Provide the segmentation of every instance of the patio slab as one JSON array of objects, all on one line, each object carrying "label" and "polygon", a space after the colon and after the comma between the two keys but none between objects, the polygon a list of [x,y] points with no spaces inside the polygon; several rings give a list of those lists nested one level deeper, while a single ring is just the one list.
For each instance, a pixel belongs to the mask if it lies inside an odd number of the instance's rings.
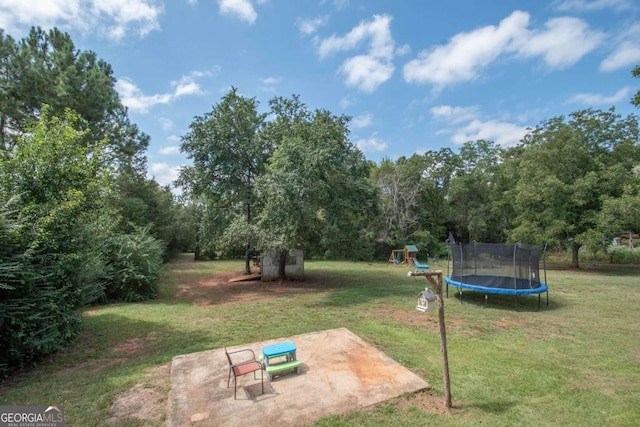
[{"label": "patio slab", "polygon": [[171,369],[171,389],[168,400],[167,423],[168,427],[197,426],[291,426],[309,424],[323,417],[373,405],[407,393],[413,393],[430,388],[426,381],[370,345],[346,328],[340,328],[227,348],[231,351],[250,347],[258,356],[263,346],[283,341],[293,341],[297,347],[297,359],[302,362],[300,374],[292,373],[277,376],[270,382],[264,374],[264,394],[261,394],[260,375],[256,381],[251,373],[238,378],[237,400],[234,400],[233,379],[227,389],[228,364],[223,348],[178,356],[173,359]]}]

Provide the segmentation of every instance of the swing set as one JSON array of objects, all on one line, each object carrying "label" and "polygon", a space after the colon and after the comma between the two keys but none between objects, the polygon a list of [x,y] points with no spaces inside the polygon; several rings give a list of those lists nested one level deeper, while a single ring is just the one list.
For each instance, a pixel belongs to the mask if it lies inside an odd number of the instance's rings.
[{"label": "swing set", "polygon": [[418,250],[415,245],[407,245],[402,249],[396,249],[392,250],[388,259],[387,264],[391,263],[395,265],[405,264],[409,264],[413,262],[412,260],[417,259],[417,254]]}]

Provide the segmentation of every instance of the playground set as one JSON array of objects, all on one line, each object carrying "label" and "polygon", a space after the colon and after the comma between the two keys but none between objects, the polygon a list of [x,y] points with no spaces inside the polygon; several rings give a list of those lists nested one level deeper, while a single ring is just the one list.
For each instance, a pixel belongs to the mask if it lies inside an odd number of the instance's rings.
[{"label": "playground set", "polygon": [[417,257],[418,250],[415,245],[405,245],[403,249],[396,249],[392,250],[389,256],[387,263],[388,265],[390,263],[396,266],[404,264],[412,264],[418,270],[425,270],[429,268],[428,265],[420,262]]}]

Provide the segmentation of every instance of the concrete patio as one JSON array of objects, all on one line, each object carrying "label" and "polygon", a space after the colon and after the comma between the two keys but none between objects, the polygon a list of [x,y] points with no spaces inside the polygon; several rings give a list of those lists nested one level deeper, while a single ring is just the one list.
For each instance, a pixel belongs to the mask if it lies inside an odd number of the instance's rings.
[{"label": "concrete patio", "polygon": [[234,400],[233,376],[227,389],[228,362],[222,348],[174,357],[172,362],[167,425],[171,427],[194,426],[291,426],[309,424],[323,417],[373,405],[407,393],[413,393],[430,388],[427,382],[367,343],[346,328],[339,328],[290,337],[229,347],[229,351],[250,348],[259,356],[263,346],[283,341],[293,341],[297,347],[297,359],[302,362],[300,374],[290,373],[277,376],[270,382],[264,372],[264,394],[261,394],[260,373],[255,380],[251,373],[238,379],[237,400]]}]

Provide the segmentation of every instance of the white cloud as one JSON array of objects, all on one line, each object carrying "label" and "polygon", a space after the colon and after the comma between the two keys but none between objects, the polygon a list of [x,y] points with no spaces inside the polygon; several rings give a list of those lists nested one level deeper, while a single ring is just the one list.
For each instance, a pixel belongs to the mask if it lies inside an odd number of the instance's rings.
[{"label": "white cloud", "polygon": [[371,114],[370,113],[366,113],[359,116],[353,118],[351,122],[353,128],[363,128],[368,126],[372,124],[373,120],[373,118]]},{"label": "white cloud", "polygon": [[618,41],[619,43],[613,52],[600,63],[599,71],[607,72],[614,71],[621,68],[631,68],[635,65],[640,62],[640,22],[633,25],[619,37]]},{"label": "white cloud", "polygon": [[438,46],[430,50],[424,50],[418,54],[418,58],[410,61],[404,67],[404,80],[413,83],[429,83],[439,86],[443,86],[457,82],[473,80],[479,76],[479,71],[491,63],[503,52],[508,48],[510,41],[524,33],[529,21],[529,16],[526,12],[516,11],[509,16],[502,20],[498,26],[486,26],[470,32],[456,34],[447,45]]},{"label": "white cloud", "polygon": [[198,95],[206,93],[196,81],[199,78],[212,76],[218,72],[217,66],[212,73],[212,71],[193,71],[183,76],[178,81],[172,81],[171,85],[174,89],[172,96],[172,98],[177,98],[189,95]]},{"label": "white cloud", "polygon": [[416,59],[409,61],[404,67],[404,80],[410,83],[428,83],[440,88],[455,83],[474,80],[480,76],[482,71],[502,55],[513,55],[521,57],[542,57],[547,65],[554,70],[571,66],[603,42],[604,34],[598,31],[591,30],[583,20],[568,17],[549,19],[542,30],[529,30],[529,14],[521,11],[515,11],[496,26],[486,26],[470,32],[457,34],[447,44],[421,51]]},{"label": "white cloud", "polygon": [[160,154],[165,155],[170,155],[179,154],[180,152],[180,147],[178,146],[165,146],[167,147],[162,147],[159,151]]},{"label": "white cloud", "polygon": [[588,106],[607,105],[615,104],[630,97],[634,89],[628,86],[619,90],[613,95],[608,96],[603,94],[587,93],[578,94],[572,97],[568,102],[573,103],[580,103]]},{"label": "white cloud", "polygon": [[267,77],[265,78],[261,78],[260,80],[264,85],[271,86],[278,84],[281,80],[281,77]]},{"label": "white cloud", "polygon": [[327,15],[319,17],[312,19],[306,19],[298,18],[297,24],[299,31],[306,35],[310,35],[314,33],[321,27],[325,26],[328,22],[329,17]]},{"label": "white cloud", "polygon": [[345,109],[356,103],[356,101],[351,97],[346,96],[342,98],[341,97],[340,104],[341,108]]},{"label": "white cloud", "polygon": [[464,107],[445,105],[440,105],[430,109],[433,118],[444,122],[448,126],[435,132],[438,135],[450,135],[450,140],[454,143],[460,145],[469,141],[474,141],[482,139],[494,141],[497,144],[505,147],[517,144],[528,131],[526,126],[519,125],[501,120],[492,119],[484,120],[482,117],[479,106],[475,106]]},{"label": "white cloud", "polygon": [[183,96],[198,95],[205,93],[195,79],[201,77],[212,76],[214,73],[207,71],[195,71],[183,76],[178,80],[170,83],[173,88],[173,92],[169,93],[150,95],[145,95],[137,85],[129,79],[125,77],[118,79],[115,86],[120,96],[123,105],[127,106],[131,111],[139,113],[146,113],[152,107],[159,104],[167,104]]},{"label": "white cloud", "polygon": [[445,120],[451,123],[456,123],[467,122],[476,119],[479,115],[479,106],[461,107],[457,107],[446,105],[431,107],[430,111],[434,118]]},{"label": "white cloud", "polygon": [[127,107],[132,111],[141,113],[145,113],[152,107],[158,104],[168,104],[171,100],[171,94],[144,95],[140,89],[130,80],[126,78],[122,78],[117,80],[115,87],[119,94],[123,105]]},{"label": "white cloud", "polygon": [[395,49],[395,54],[398,56],[403,56],[408,54],[411,52],[411,48],[409,44],[405,44],[401,46],[400,46]]},{"label": "white cloud", "polygon": [[388,15],[375,15],[371,21],[363,21],[344,36],[333,35],[324,39],[316,38],[318,53],[321,59],[325,58],[339,52],[354,50],[366,43],[366,54],[361,54],[348,58],[343,62],[338,71],[345,76],[345,81],[347,85],[368,93],[372,92],[381,84],[390,79],[395,69],[391,61],[394,56],[395,43],[391,34],[390,25],[392,18]]},{"label": "white cloud", "polygon": [[549,19],[545,24],[545,29],[528,31],[524,36],[513,41],[511,49],[515,50],[517,54],[525,57],[542,56],[549,67],[553,69],[562,69],[573,65],[585,55],[601,44],[604,40],[604,34],[598,31],[590,30],[588,24],[581,19],[569,17]]},{"label": "white cloud", "polygon": [[388,15],[375,15],[371,21],[363,21],[344,36],[340,37],[333,35],[319,42],[318,53],[322,59],[334,53],[347,50],[353,50],[365,41],[369,40],[369,51],[372,56],[388,59],[393,57],[394,42],[390,30],[390,25],[392,18]]},{"label": "white cloud", "polygon": [[257,18],[257,14],[251,2],[247,0],[218,0],[219,10],[222,15],[231,15],[249,24],[253,24]]},{"label": "white cloud", "polygon": [[162,186],[166,185],[170,185],[178,178],[180,170],[182,166],[172,166],[166,163],[163,162],[159,163],[151,163],[149,166],[149,170],[148,175],[153,178]]},{"label": "white cloud", "polygon": [[150,32],[159,28],[159,17],[163,12],[163,7],[153,0],[33,0],[29,1],[19,0],[0,0],[0,27],[12,33],[20,33],[25,32],[32,26],[37,25],[47,29],[55,26],[65,30],[75,29],[86,33],[105,34],[111,39],[120,40],[130,33],[138,34],[142,38]]},{"label": "white cloud", "polygon": [[604,72],[614,71],[618,69],[633,66],[640,62],[640,46],[634,43],[628,42],[623,42],[616,48],[617,49],[601,62],[599,69]]},{"label": "white cloud", "polygon": [[168,118],[162,117],[158,119],[158,121],[163,130],[168,131],[170,131],[173,127],[174,124],[172,120]]},{"label": "white cloud", "polygon": [[283,79],[280,77],[266,77],[264,78],[260,78],[262,85],[260,89],[266,92],[273,92],[277,91],[275,86]]},{"label": "white cloud", "polygon": [[451,139],[456,144],[462,144],[469,141],[474,141],[482,139],[494,141],[497,144],[506,147],[516,145],[525,135],[528,132],[527,127],[521,126],[511,123],[495,120],[482,121],[475,119],[462,127],[454,130]]},{"label": "white cloud", "polygon": [[364,92],[369,93],[373,92],[379,85],[390,79],[394,71],[394,67],[391,63],[383,61],[368,55],[359,55],[348,59],[347,58],[338,71],[346,76],[346,82],[347,86],[355,87]]},{"label": "white cloud", "polygon": [[611,9],[619,11],[633,9],[633,2],[630,0],[565,0],[557,6],[557,9],[563,11],[595,11],[605,9]]},{"label": "white cloud", "polygon": [[333,3],[335,7],[337,10],[341,10],[349,6],[349,0],[333,0]]},{"label": "white cloud", "polygon": [[370,137],[361,139],[355,141],[355,145],[364,153],[371,152],[381,152],[385,150],[388,146],[387,142],[380,139],[374,134]]}]

